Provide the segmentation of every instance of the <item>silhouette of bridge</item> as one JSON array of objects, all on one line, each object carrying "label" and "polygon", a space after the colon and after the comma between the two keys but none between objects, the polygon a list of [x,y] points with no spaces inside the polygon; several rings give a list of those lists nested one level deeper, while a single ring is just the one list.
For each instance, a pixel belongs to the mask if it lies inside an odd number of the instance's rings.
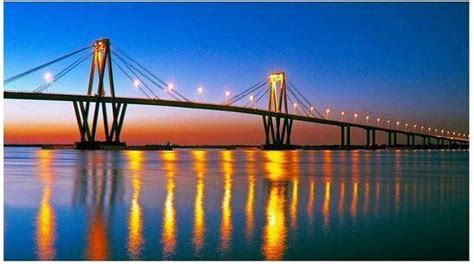
[{"label": "silhouette of bridge", "polygon": [[[4,91],[4,99],[11,99],[72,102],[74,109],[81,141],[76,143],[76,147],[80,149],[99,149],[103,146],[126,146],[120,138],[128,105],[150,105],[232,112],[262,116],[263,130],[265,137],[264,148],[269,149],[292,149],[291,136],[294,121],[300,121],[340,127],[341,148],[351,148],[351,128],[359,128],[366,131],[366,148],[376,148],[376,131],[383,132],[388,134],[387,146],[392,147],[398,146],[415,147],[416,143],[415,138],[419,136],[423,141],[422,146],[429,147],[465,146],[470,143],[466,136],[447,131],[421,127],[417,132],[415,124],[412,130],[408,130],[408,124],[405,124],[405,130],[399,128],[401,122],[397,122],[395,129],[354,122],[339,121],[325,118],[287,78],[284,72],[272,73],[267,79],[254,85],[238,94],[230,97],[230,93],[226,91],[226,101],[222,104],[195,102],[190,100],[126,53],[117,48],[110,45],[109,39],[101,39],[95,41],[93,45],[75,51],[7,79],[3,81],[5,85],[59,62],[89,51],[86,55],[81,57],[53,76],[49,73],[45,76],[46,82],[32,92]],[[86,95],[50,93],[45,91],[91,56],[92,60],[87,91]],[[116,95],[114,83],[113,66],[120,70],[146,98],[121,97]],[[105,137],[105,141],[99,141],[97,134],[100,116],[102,116],[102,124]],[[160,90],[166,93],[173,100],[160,98],[158,94]],[[257,105],[262,99],[268,102],[265,109],[258,108]],[[405,143],[401,145],[398,139],[400,135],[405,137]],[[112,53],[117,60],[112,62]],[[245,102],[243,106],[238,106],[239,102]],[[294,113],[289,112],[291,106]],[[92,110],[92,118],[89,117]]]}]

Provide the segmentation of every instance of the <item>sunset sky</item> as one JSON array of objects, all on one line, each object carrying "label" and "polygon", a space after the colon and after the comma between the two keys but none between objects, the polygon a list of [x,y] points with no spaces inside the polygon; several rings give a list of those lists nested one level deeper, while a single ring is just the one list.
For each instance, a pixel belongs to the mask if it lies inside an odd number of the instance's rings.
[{"label": "sunset sky", "polygon": [[[382,119],[459,132],[468,134],[468,3],[181,3],[5,3],[5,78],[10,77],[77,49],[92,44],[95,39],[109,37],[113,46],[125,51],[167,82],[173,83],[177,90],[192,100],[220,103],[225,99],[224,92],[228,90],[235,94],[266,78],[274,71],[285,71],[288,77],[320,111],[331,109],[330,118],[340,119],[340,112]],[[263,144],[263,125],[260,117],[208,111],[146,106],[130,106],[125,122],[122,139],[133,144],[172,142],[182,144]],[[5,104],[5,143],[71,143],[79,139],[72,103],[7,100]],[[339,144],[339,130],[333,127],[296,123],[292,141],[301,144]],[[90,60],[49,88],[48,92],[86,94]],[[7,85],[6,90],[31,91],[43,83],[44,72],[57,73],[74,60],[69,60]],[[115,84],[118,96],[143,97],[123,74],[114,68]],[[364,131],[354,131],[359,142],[363,142]],[[204,86],[203,96],[197,96],[197,86]]]}]

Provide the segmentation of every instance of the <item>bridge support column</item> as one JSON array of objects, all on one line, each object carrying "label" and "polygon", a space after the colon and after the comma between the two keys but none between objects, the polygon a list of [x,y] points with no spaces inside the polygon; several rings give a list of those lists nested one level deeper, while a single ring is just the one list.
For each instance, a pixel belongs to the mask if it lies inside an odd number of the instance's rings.
[{"label": "bridge support column", "polygon": [[[109,118],[107,114],[107,104],[104,102],[96,102],[94,106],[94,111],[91,123],[89,120],[89,114],[91,107],[91,102],[73,101],[75,113],[80,135],[80,142],[76,144],[76,147],[82,149],[99,149],[101,145],[125,145],[120,139],[121,131],[123,126],[127,105],[124,103],[111,103],[112,109],[112,123],[109,125]],[[105,142],[100,142],[96,140],[97,136],[98,120],[101,113],[102,111],[102,115],[104,130]]]},{"label": "bridge support column", "polygon": [[265,144],[264,149],[286,149],[291,148],[291,133],[292,129],[293,119],[276,117],[270,116],[262,116],[263,120],[265,136]]},{"label": "bridge support column", "polygon": [[371,144],[370,131],[369,129],[366,129],[366,148],[369,148]]},{"label": "bridge support column", "polygon": [[388,146],[391,147],[392,147],[392,132],[388,132]]},{"label": "bridge support column", "polygon": [[350,130],[350,126],[341,126],[341,147],[343,148],[352,146],[351,145],[351,139]]},{"label": "bridge support column", "polygon": [[371,144],[373,148],[374,147],[376,146],[376,131],[374,128],[371,133],[372,135],[372,140]]}]

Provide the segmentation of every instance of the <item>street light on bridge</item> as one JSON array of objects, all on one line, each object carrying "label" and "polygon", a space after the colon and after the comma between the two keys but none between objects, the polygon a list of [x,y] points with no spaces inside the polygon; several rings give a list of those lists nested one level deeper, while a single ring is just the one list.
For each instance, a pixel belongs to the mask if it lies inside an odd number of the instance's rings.
[{"label": "street light on bridge", "polygon": [[413,132],[416,132],[416,129],[417,125],[415,123],[413,127]]},{"label": "street light on bridge", "polygon": [[173,83],[169,83],[168,86],[168,91],[171,92],[174,88],[174,84]]},{"label": "street light on bridge", "polygon": [[366,125],[368,125],[369,120],[369,116],[366,116]]},{"label": "street light on bridge", "polygon": [[230,91],[225,91],[226,102],[228,102],[229,101]]},{"label": "street light on bridge", "polygon": [[198,94],[200,97],[203,92],[203,87],[201,86],[200,85],[197,89]]},{"label": "street light on bridge", "polygon": [[133,84],[136,89],[138,89],[140,85],[140,81],[138,80],[134,80]]},{"label": "street light on bridge", "polygon": [[405,129],[407,133],[408,131],[408,123],[405,123]]},{"label": "street light on bridge", "polygon": [[345,120],[344,119],[345,112],[343,110],[341,113],[341,121]]},{"label": "street light on bridge", "polygon": [[400,122],[398,120],[396,123],[396,129],[398,130]]},{"label": "street light on bridge", "polygon": [[390,120],[387,120],[387,128],[390,128]]},{"label": "street light on bridge", "polygon": [[424,126],[421,126],[421,130],[423,133],[424,127]]},{"label": "street light on bridge", "polygon": [[45,80],[47,83],[51,83],[52,82],[54,78],[51,72],[45,72],[43,76]]},{"label": "street light on bridge", "polygon": [[330,109],[326,109],[326,119],[330,119],[329,118]]},{"label": "street light on bridge", "polygon": [[252,95],[249,96],[249,100],[251,103],[254,99],[254,96]]},{"label": "street light on bridge", "polygon": [[354,123],[358,122],[357,121],[358,114],[356,112],[354,115]]},{"label": "street light on bridge", "polygon": [[381,125],[380,124],[380,118],[377,118],[377,126]]}]

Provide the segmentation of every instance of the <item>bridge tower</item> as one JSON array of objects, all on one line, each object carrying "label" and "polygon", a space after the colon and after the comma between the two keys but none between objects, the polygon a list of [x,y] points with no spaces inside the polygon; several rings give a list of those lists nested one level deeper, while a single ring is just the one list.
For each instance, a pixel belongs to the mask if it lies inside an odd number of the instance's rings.
[{"label": "bridge tower", "polygon": [[280,117],[278,114],[288,114],[288,99],[287,94],[285,73],[282,72],[274,73],[269,76],[269,85],[270,83],[269,91],[268,110],[277,113],[275,116],[271,115],[262,115],[265,133],[265,149],[286,149],[291,148],[291,135],[293,119],[286,117]]},{"label": "bridge tower", "polygon": [[[87,92],[87,96],[95,96],[99,99],[92,106],[90,101],[73,101],[74,108],[81,138],[81,141],[76,143],[76,148],[81,149],[100,149],[103,145],[116,146],[123,146],[126,144],[120,141],[120,135],[122,128],[127,105],[126,103],[121,103],[111,102],[111,124],[109,124],[108,110],[107,109],[108,104],[103,100],[105,97],[114,98],[115,94],[112,67],[112,61],[110,49],[110,43],[109,39],[100,39],[95,41],[93,49],[93,57],[91,67]],[[101,114],[104,131],[105,141],[97,141],[98,119]],[[93,108],[92,120],[89,120],[89,116],[90,108]],[[94,82],[97,77],[97,83]]]}]

